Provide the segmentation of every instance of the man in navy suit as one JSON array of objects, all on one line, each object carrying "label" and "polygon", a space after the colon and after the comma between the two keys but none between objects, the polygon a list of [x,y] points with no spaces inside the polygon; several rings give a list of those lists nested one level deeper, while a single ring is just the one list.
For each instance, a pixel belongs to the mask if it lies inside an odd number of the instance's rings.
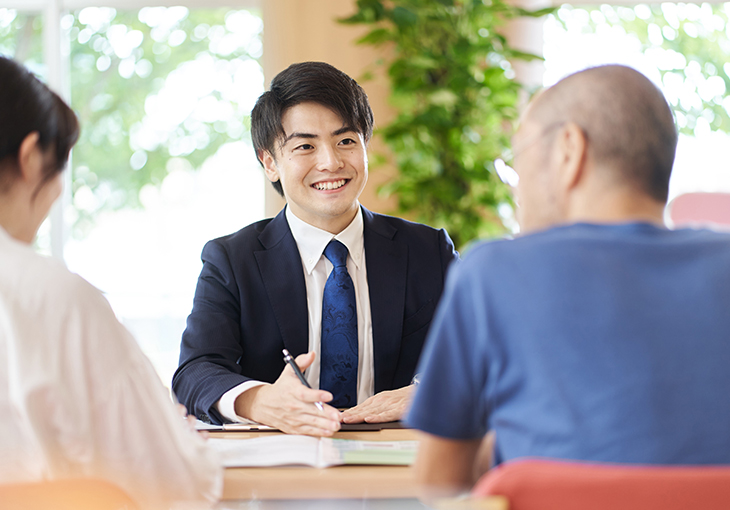
[{"label": "man in navy suit", "polygon": [[[287,206],[274,218],[254,223],[231,235],[208,242],[202,253],[203,267],[181,346],[180,365],[173,379],[173,391],[191,413],[215,423],[252,420],[292,433],[326,436],[340,429],[340,422],[383,422],[401,418],[412,392],[412,380],[428,327],[443,287],[447,266],[458,257],[446,231],[370,212],[358,203],[368,175],[367,144],[372,134],[373,116],[364,90],[347,75],[325,63],[307,62],[293,65],[277,75],[252,112],[252,138],[258,159],[276,190],[286,198]],[[350,375],[336,376],[356,389],[356,405],[342,412],[324,403],[332,401],[335,391],[319,381],[329,382],[330,365],[319,361],[335,340],[322,330],[324,289],[333,267],[325,248],[332,242],[346,248],[346,271],[354,289],[351,343],[357,343],[354,363],[347,363]],[[283,359],[282,348],[292,352],[312,389],[303,385]]]}]

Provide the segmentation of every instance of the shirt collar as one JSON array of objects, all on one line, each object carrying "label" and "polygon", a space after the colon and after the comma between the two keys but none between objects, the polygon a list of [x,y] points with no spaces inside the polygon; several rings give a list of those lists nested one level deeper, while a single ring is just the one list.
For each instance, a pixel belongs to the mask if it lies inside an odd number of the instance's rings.
[{"label": "shirt collar", "polygon": [[361,207],[350,224],[343,231],[336,235],[313,226],[298,218],[289,207],[286,207],[285,215],[291,231],[298,248],[306,271],[310,274],[320,259],[327,245],[333,238],[341,242],[347,247],[349,254],[357,269],[361,269],[364,247],[363,230],[364,226]]}]

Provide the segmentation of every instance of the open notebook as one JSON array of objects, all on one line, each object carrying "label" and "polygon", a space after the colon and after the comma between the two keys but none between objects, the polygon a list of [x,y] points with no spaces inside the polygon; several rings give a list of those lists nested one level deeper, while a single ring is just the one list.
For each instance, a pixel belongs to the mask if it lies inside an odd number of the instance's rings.
[{"label": "open notebook", "polygon": [[219,453],[225,467],[262,467],[292,465],[305,465],[321,468],[346,464],[365,465],[409,465],[414,462],[417,449],[417,441],[369,441],[323,438],[294,435],[277,435],[250,439],[222,439],[212,438],[208,440],[208,444]]}]

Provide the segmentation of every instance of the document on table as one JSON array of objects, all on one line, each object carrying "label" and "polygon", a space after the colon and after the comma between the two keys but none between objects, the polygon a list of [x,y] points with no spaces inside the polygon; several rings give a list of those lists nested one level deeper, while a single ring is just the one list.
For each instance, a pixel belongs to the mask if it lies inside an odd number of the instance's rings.
[{"label": "document on table", "polygon": [[[228,423],[221,425],[215,425],[196,420],[195,426],[197,430],[204,430],[216,432],[263,432],[265,431],[276,432],[280,430],[273,427],[256,423]],[[342,423],[340,426],[340,431],[379,431],[385,429],[404,428],[400,421],[377,423],[358,423],[350,424]]]},{"label": "document on table", "polygon": [[321,468],[346,464],[363,465],[410,465],[414,462],[417,449],[417,441],[368,441],[311,437],[295,435],[278,435],[251,439],[223,439],[213,438],[208,440],[208,444],[220,454],[224,467],[262,467],[292,465],[304,465]]}]

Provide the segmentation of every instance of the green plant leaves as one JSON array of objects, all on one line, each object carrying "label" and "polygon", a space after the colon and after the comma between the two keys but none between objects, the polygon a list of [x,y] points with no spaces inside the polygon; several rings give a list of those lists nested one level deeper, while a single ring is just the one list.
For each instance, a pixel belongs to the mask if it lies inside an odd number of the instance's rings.
[{"label": "green plant leaves", "polygon": [[434,226],[447,228],[458,247],[462,247],[475,238],[502,234],[505,229],[497,210],[511,204],[511,193],[496,175],[492,161],[501,155],[509,142],[512,121],[516,120],[520,86],[514,79],[509,59],[533,60],[540,57],[511,48],[499,29],[507,18],[526,15],[543,15],[510,6],[500,0],[392,0],[386,4],[372,0],[359,0],[357,13],[342,22],[369,24],[373,29],[359,42],[371,45],[390,44],[392,57],[385,64],[391,87],[390,102],[399,114],[391,123],[380,128],[377,133],[393,152],[398,171],[397,179],[383,187],[382,192],[397,194],[399,211]]},{"label": "green plant leaves", "polygon": [[403,28],[411,26],[416,24],[418,20],[418,16],[412,11],[400,6],[394,8],[391,14],[391,17],[393,21],[398,27]]},{"label": "green plant leaves", "polygon": [[357,0],[357,6],[358,10],[355,14],[347,18],[339,19],[341,23],[351,24],[364,23],[375,23],[383,19],[385,15],[385,8],[382,1],[378,0]]},{"label": "green plant leaves", "polygon": [[366,35],[357,41],[360,44],[367,44],[377,46],[389,41],[392,39],[392,35],[388,29],[384,28],[379,28],[370,32]]}]

